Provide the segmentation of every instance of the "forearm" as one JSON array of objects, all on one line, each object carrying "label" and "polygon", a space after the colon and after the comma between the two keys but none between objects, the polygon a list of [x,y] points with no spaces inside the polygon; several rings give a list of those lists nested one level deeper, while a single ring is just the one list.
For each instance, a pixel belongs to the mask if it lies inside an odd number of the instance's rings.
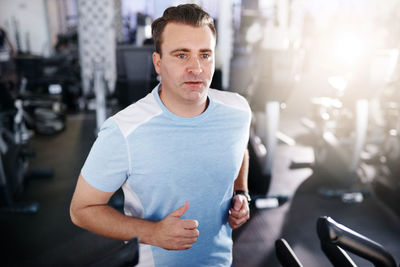
[{"label": "forearm", "polygon": [[158,246],[165,249],[178,250],[189,249],[197,240],[199,233],[197,229],[199,223],[194,220],[183,220],[179,218],[186,212],[189,207],[188,201],[182,206],[159,221],[151,221],[132,217],[122,214],[113,208],[107,205],[114,192],[107,192],[99,190],[92,186],[85,180],[81,174],[78,179],[74,194],[71,201],[70,210],[70,215],[73,223],[80,227],[106,237],[122,240],[129,240],[135,237],[139,238],[142,243]]},{"label": "forearm", "polygon": [[[230,225],[232,229],[236,229],[245,223],[250,217],[249,204],[247,198],[242,194],[237,194],[232,198],[231,207],[229,211],[229,216],[228,220]],[[248,193],[248,185],[247,181],[248,177],[249,159],[249,155],[246,149],[243,159],[240,171],[236,180],[234,184],[234,190],[240,190]]]},{"label": "forearm", "polygon": [[249,159],[249,154],[247,148],[246,150],[243,159],[240,171],[239,172],[237,179],[235,181],[234,186],[234,190],[241,190],[247,192],[248,192],[248,179]]},{"label": "forearm", "polygon": [[152,243],[152,235],[156,223],[154,222],[138,218],[129,217],[119,212],[113,208],[107,205],[97,205],[93,206],[90,206],[76,210],[71,210],[71,218],[73,223],[80,227],[100,235],[110,238],[122,240],[129,240],[135,237],[139,237],[140,242],[150,244]]},{"label": "forearm", "polygon": [[122,214],[113,208],[107,205],[111,196],[113,195],[113,192],[104,192],[93,187],[80,175],[77,184],[70,206],[70,214],[72,222],[78,226],[98,234],[111,238],[122,240],[129,240],[135,237],[140,238],[140,241],[144,243],[149,243],[153,242],[152,238],[153,228],[156,223],[137,218],[130,217]]}]

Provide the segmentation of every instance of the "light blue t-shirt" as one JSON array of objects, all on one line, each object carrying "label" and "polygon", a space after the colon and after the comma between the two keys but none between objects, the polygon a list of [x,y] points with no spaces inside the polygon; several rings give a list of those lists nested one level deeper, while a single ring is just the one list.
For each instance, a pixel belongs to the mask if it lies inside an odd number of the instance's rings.
[{"label": "light blue t-shirt", "polygon": [[199,116],[188,118],[178,116],[169,111],[161,102],[157,86],[150,94],[111,117],[104,123],[83,167],[82,175],[87,182],[97,189],[108,192],[114,192],[122,186],[125,198],[124,209],[126,215],[154,221],[159,221],[189,201],[190,205],[188,211],[180,218],[197,220],[199,224],[198,229],[200,234],[197,241],[191,249],[180,251],[169,251],[155,246],[140,244],[139,266],[230,266],[232,262],[232,246],[231,229],[228,223],[228,212],[233,191],[234,180],[237,178],[248,142],[251,113],[248,103],[243,97],[235,93],[209,89],[208,96],[209,104],[206,110]]}]

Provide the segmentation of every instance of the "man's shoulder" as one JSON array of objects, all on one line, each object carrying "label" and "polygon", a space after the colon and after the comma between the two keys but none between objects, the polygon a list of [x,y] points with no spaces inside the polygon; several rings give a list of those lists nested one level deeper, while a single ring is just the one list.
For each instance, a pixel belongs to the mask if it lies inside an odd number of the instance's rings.
[{"label": "man's shoulder", "polygon": [[130,105],[112,116],[112,120],[118,125],[125,137],[131,133],[131,132],[139,126],[148,121],[152,118],[162,113],[162,111],[154,97],[152,93],[149,93],[148,95],[136,102]]},{"label": "man's shoulder", "polygon": [[250,112],[250,108],[248,103],[246,99],[242,96],[239,94],[235,92],[223,91],[209,88],[209,95],[214,102],[218,103],[234,108],[243,110],[248,111]]}]

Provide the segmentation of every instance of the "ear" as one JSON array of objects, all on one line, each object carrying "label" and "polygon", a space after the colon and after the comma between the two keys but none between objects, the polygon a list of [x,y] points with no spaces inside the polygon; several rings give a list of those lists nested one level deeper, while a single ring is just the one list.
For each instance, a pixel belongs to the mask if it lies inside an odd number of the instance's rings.
[{"label": "ear", "polygon": [[160,72],[161,68],[160,69],[161,61],[161,55],[159,53],[155,52],[154,52],[152,58],[153,60],[153,64],[158,75],[159,74],[160,76]]}]

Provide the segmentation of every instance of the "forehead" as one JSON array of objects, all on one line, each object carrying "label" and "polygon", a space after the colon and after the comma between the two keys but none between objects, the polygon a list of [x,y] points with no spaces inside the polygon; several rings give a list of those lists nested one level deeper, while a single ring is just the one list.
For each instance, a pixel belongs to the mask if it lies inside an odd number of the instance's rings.
[{"label": "forehead", "polygon": [[176,23],[168,23],[165,28],[162,35],[162,43],[161,47],[163,51],[165,49],[169,50],[178,47],[186,48],[192,50],[205,49],[209,49],[214,50],[216,40],[210,28],[206,25],[197,27],[189,25]]}]

